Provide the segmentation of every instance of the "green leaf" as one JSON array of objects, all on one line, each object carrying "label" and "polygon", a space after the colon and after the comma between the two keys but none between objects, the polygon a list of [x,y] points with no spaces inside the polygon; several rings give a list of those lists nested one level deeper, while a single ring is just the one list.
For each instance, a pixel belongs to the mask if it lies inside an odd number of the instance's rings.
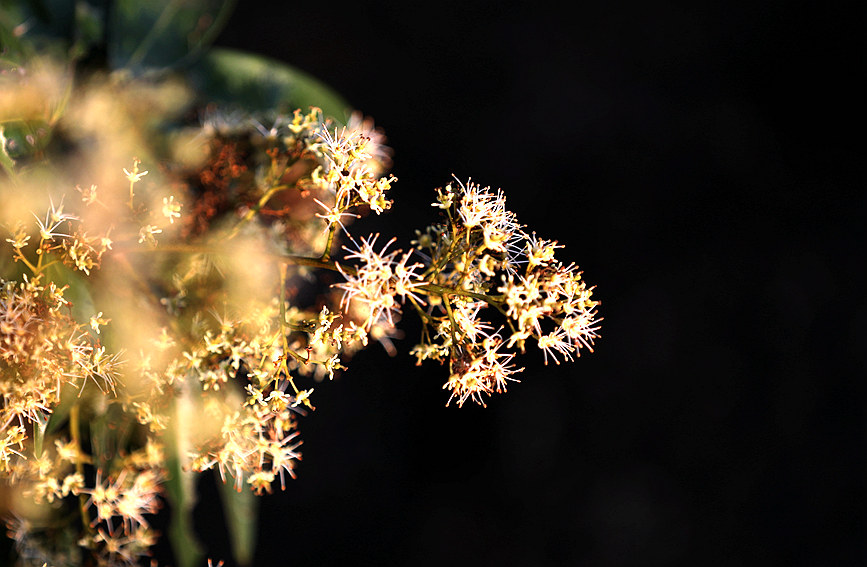
[{"label": "green leaf", "polygon": [[64,264],[58,262],[53,264],[45,269],[47,280],[52,282],[59,287],[70,286],[64,293],[64,297],[72,304],[71,312],[74,319],[79,322],[87,323],[96,312],[94,299],[90,291],[90,283],[82,273]]},{"label": "green leaf", "polygon": [[104,16],[104,8],[84,1],[76,2],[75,11],[75,31],[74,42],[70,50],[70,54],[74,60],[85,56],[91,50],[104,44],[105,35]]},{"label": "green leaf", "polygon": [[[16,64],[21,65],[37,54],[44,55],[49,53],[63,59],[71,53],[84,54],[91,44],[102,39],[101,22],[102,18],[100,6],[105,0],[19,0],[10,2],[0,10],[0,42],[6,65]],[[82,35],[81,25],[87,28]]]},{"label": "green leaf", "polygon": [[9,154],[6,148],[7,143],[7,139],[4,134],[4,128],[0,125],[0,167],[2,167],[10,177],[15,178],[15,173],[14,168],[15,164],[14,161]]},{"label": "green leaf", "polygon": [[193,62],[211,43],[224,26],[235,5],[235,0],[118,0],[114,5],[108,31],[108,46],[109,66],[115,69],[125,68],[137,73],[147,69],[176,67]]},{"label": "green leaf", "polygon": [[350,113],[350,105],[328,86],[304,72],[276,60],[240,51],[220,48],[214,48],[191,69],[189,76],[195,87],[207,99],[203,102],[214,102],[235,106],[240,106],[249,111],[265,111],[274,110],[290,112],[298,108],[305,110],[310,106],[316,106],[322,109],[325,115],[345,123]]},{"label": "green leaf", "polygon": [[22,21],[21,15],[10,7],[3,6],[0,10],[0,70],[13,69],[19,65],[24,58],[24,53],[26,49],[15,29]]},{"label": "green leaf", "polygon": [[219,488],[225,515],[227,528],[230,536],[234,558],[239,565],[246,567],[252,564],[256,541],[258,500],[251,490],[244,490],[237,492],[234,488],[234,484],[230,482],[223,482],[215,475]]},{"label": "green leaf", "polygon": [[45,414],[39,414],[33,431],[34,437],[34,454],[37,458],[42,456],[45,435],[49,420],[49,416]]},{"label": "green leaf", "polygon": [[48,420],[45,433],[50,435],[57,432],[63,426],[67,423],[72,409],[75,405],[81,402],[79,396],[80,390],[68,383],[64,383],[61,387],[60,401],[53,409]]},{"label": "green leaf", "polygon": [[190,477],[192,473],[183,471],[180,458],[175,454],[167,459],[166,466],[170,476],[165,485],[172,507],[172,516],[168,531],[170,541],[180,567],[196,567],[200,565],[203,554],[201,546],[195,536],[193,525],[192,510],[195,499],[195,485]]},{"label": "green leaf", "polygon": [[163,437],[165,444],[166,466],[169,476],[165,484],[167,496],[171,504],[172,515],[168,531],[168,536],[179,567],[197,567],[201,565],[203,554],[202,547],[196,537],[193,520],[193,511],[196,495],[195,473],[191,471],[184,471],[182,464],[182,447],[186,445],[187,420],[196,418],[190,413],[189,392],[183,392],[182,398],[174,400],[174,421]]},{"label": "green leaf", "polygon": [[16,2],[12,9],[18,14],[19,22],[26,26],[26,32],[24,37],[33,36],[67,40],[74,36],[75,12],[76,0],[29,0],[25,2]]}]

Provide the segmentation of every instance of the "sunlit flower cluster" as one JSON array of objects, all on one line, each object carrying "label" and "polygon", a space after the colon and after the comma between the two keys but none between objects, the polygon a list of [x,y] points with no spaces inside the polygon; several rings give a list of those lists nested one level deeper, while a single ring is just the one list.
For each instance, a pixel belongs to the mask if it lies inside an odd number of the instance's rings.
[{"label": "sunlit flower cluster", "polygon": [[294,308],[284,310],[282,327],[279,302],[275,301],[242,315],[210,314],[211,323],[200,326],[200,340],[181,351],[176,350],[177,343],[168,339],[165,331],[154,341],[157,348],[177,352],[160,370],[149,363],[140,367],[144,380],[151,385],[138,398],[130,398],[140,422],[158,433],[171,419],[163,402],[167,391],[180,386],[201,394],[192,400],[197,412],[207,415],[206,426],[193,427],[190,432],[191,447],[187,456],[190,469],[200,471],[215,468],[224,480],[231,478],[239,490],[246,484],[258,493],[271,491],[271,483],[278,481],[283,489],[287,477],[294,477],[296,464],[300,459],[297,418],[312,407],[312,389],[299,390],[295,384],[298,377],[332,377],[337,370],[342,369],[341,356],[348,356],[368,340],[366,331],[354,323],[336,323],[341,318],[324,307],[318,314]]},{"label": "sunlit flower cluster", "polygon": [[31,498],[37,503],[50,505],[72,494],[76,494],[84,486],[85,480],[82,474],[75,469],[76,464],[86,459],[79,450],[76,442],[54,439],[54,449],[46,445],[40,455],[31,458],[19,459],[10,464],[9,475],[19,483],[21,494]]},{"label": "sunlit flower cluster", "polygon": [[[581,273],[575,265],[564,266],[555,260],[551,254],[551,259],[537,264],[528,263],[526,273],[519,275],[509,275],[498,289],[503,295],[508,308],[507,313],[516,323],[509,341],[510,345],[516,344],[523,349],[525,340],[531,336],[537,339],[539,348],[544,351],[546,363],[549,355],[553,361],[559,362],[559,358],[570,360],[580,355],[579,349],[583,347],[591,351],[600,324],[596,317],[597,302],[591,299],[592,289],[587,288],[581,277]],[[546,321],[556,325],[553,330],[547,332]],[[554,244],[549,243],[551,251]]]},{"label": "sunlit flower cluster", "polygon": [[101,469],[97,470],[93,484],[86,488],[78,488],[74,491],[83,501],[83,506],[91,520],[88,533],[77,543],[83,547],[94,550],[100,562],[109,565],[135,565],[140,557],[149,555],[151,548],[156,542],[159,534],[152,529],[148,517],[156,514],[162,508],[166,473],[162,466],[165,458],[161,447],[151,441],[144,448],[126,459],[116,476],[106,477]]},{"label": "sunlit flower cluster", "polygon": [[119,358],[109,354],[69,315],[63,289],[51,283],[44,287],[41,276],[18,283],[0,281],[0,394],[2,401],[0,412],[0,471],[8,470],[11,460],[22,456],[20,452],[28,429],[45,423],[59,400],[66,384],[71,386],[66,395],[75,396],[90,381],[105,392],[115,389]]},{"label": "sunlit flower cluster", "polygon": [[391,202],[384,197],[395,177],[380,177],[378,172],[369,165],[375,153],[371,139],[355,131],[348,131],[344,128],[338,135],[337,129],[333,133],[326,129],[320,133],[324,146],[324,153],[328,161],[328,168],[323,176],[324,180],[335,193],[335,207],[348,208],[360,202],[365,203],[378,214],[391,206]]},{"label": "sunlit flower cluster", "polygon": [[[110,250],[113,242],[107,232],[98,236],[90,236],[82,229],[77,216],[66,212],[62,203],[57,207],[52,200],[43,218],[31,213],[35,220],[35,226],[29,226],[20,220],[16,222],[6,241],[12,245],[15,261],[24,263],[33,273],[38,274],[44,269],[45,256],[50,253],[56,253],[62,263],[89,275],[91,269],[98,267],[105,253]],[[33,228],[38,238],[38,244],[32,254],[28,254]]]},{"label": "sunlit flower cluster", "polygon": [[266,399],[255,386],[248,388],[248,402],[239,410],[232,412],[211,401],[206,405],[205,411],[210,419],[222,419],[219,435],[215,435],[200,453],[193,453],[192,470],[201,471],[216,467],[224,481],[231,477],[237,490],[241,491],[245,483],[260,495],[264,491],[271,492],[271,485],[279,476],[281,488],[285,488],[286,475],[295,478],[294,470],[302,455],[297,450],[301,444],[296,429],[296,410],[293,406],[293,397],[278,389],[270,391]]},{"label": "sunlit flower cluster", "polygon": [[485,336],[479,340],[469,340],[453,348],[450,360],[450,376],[443,388],[451,391],[449,402],[455,399],[460,407],[469,399],[481,405],[485,405],[484,396],[506,391],[507,381],[517,381],[512,376],[524,369],[515,367],[511,362],[515,354],[502,352],[503,339],[496,333]]},{"label": "sunlit flower cluster", "polygon": [[[468,399],[484,405],[483,396],[505,391],[507,382],[517,370],[511,362],[514,354],[507,354],[499,349],[516,347],[523,352],[526,340],[532,337],[543,354],[544,362],[570,360],[584,347],[591,350],[598,331],[597,302],[591,299],[592,288],[587,288],[575,264],[565,266],[555,258],[555,251],[561,247],[556,242],[538,238],[535,233],[527,234],[514,213],[506,209],[504,193],[470,183],[456,182],[436,191],[439,199],[432,205],[445,211],[447,221],[417,232],[416,248],[428,259],[423,276],[430,284],[419,288],[438,297],[421,316],[427,324],[420,343],[411,351],[420,362],[426,359],[449,360],[451,373],[445,386],[460,406]],[[506,317],[507,340],[502,339],[501,330],[493,332],[493,322],[480,317],[485,307],[492,307]]]},{"label": "sunlit flower cluster", "polygon": [[[198,124],[171,122],[177,136],[163,146],[147,142],[168,124],[141,119],[147,112],[178,106],[177,92],[121,79],[87,89],[53,89],[51,95],[69,100],[30,108],[66,108],[54,117],[80,158],[56,168],[36,144],[10,139],[0,113],[0,222],[7,247],[0,265],[0,478],[13,489],[7,524],[20,558],[40,564],[135,565],[146,555],[158,536],[151,525],[165,498],[177,498],[176,537],[193,539],[183,511],[190,512],[192,474],[210,470],[238,490],[261,494],[284,488],[300,470],[303,418],[318,405],[323,381],[341,375],[356,352],[376,342],[392,355],[399,353],[400,318],[415,314],[422,321],[422,336],[410,354],[447,365],[447,403],[485,405],[492,394],[504,392],[523,370],[517,361],[528,345],[536,344],[545,363],[572,360],[593,346],[599,330],[598,305],[576,266],[556,259],[561,246],[527,231],[507,205],[504,192],[457,180],[437,190],[438,222],[421,230],[409,250],[376,234],[358,237],[349,232],[356,217],[389,210],[391,152],[371,120],[355,113],[345,126],[325,118],[319,108],[267,116],[208,108]],[[125,125],[116,140],[110,135],[117,122]]]},{"label": "sunlit flower cluster", "polygon": [[154,515],[160,506],[159,498],[162,475],[158,470],[147,469],[133,473],[125,468],[116,479],[102,479],[101,470],[97,472],[94,488],[81,488],[76,492],[88,495],[85,506],[92,507],[95,515],[92,525],[105,524],[108,534],[113,535],[121,531],[126,534],[135,534],[139,529],[150,527],[144,515]]}]

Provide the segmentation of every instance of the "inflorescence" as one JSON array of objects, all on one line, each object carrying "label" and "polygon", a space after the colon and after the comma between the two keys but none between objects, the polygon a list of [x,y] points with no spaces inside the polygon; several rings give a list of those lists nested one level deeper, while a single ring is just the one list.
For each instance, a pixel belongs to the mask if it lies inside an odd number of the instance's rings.
[{"label": "inflorescence", "polygon": [[[406,251],[377,235],[353,237],[348,226],[359,216],[390,209],[390,153],[379,130],[356,115],[344,128],[335,126],[314,109],[274,118],[269,123],[211,111],[186,143],[193,143],[199,156],[180,165],[158,167],[157,161],[114,164],[115,181],[50,191],[39,213],[24,205],[40,194],[35,165],[6,170],[3,191],[7,253],[0,293],[0,474],[25,497],[53,508],[70,501],[83,521],[75,542],[105,565],[133,563],[156,541],[148,517],[158,511],[172,472],[165,463],[170,450],[186,471],[216,470],[225,481],[262,494],[294,477],[301,456],[298,419],[314,408],[314,383],[337,375],[354,353],[376,341],[394,353],[395,325],[410,311],[422,320],[421,338],[410,352],[419,364],[428,359],[448,364],[448,402],[485,404],[491,394],[504,392],[524,369],[518,362],[529,346],[537,346],[545,363],[570,361],[592,348],[599,331],[598,305],[576,265],[556,258],[563,246],[529,232],[507,208],[504,192],[457,179],[436,190],[437,221],[419,232]],[[38,554],[47,537],[34,519],[19,515],[8,523],[20,553],[49,563],[69,550]],[[0,150],[10,161],[6,139],[0,135]],[[319,277],[330,272],[341,280],[336,282]]]}]

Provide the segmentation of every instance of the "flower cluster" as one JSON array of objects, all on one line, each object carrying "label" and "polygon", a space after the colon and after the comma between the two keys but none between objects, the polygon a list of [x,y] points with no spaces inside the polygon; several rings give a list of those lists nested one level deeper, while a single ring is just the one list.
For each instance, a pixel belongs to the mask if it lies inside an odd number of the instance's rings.
[{"label": "flower cluster", "polygon": [[43,286],[41,276],[18,283],[0,280],[0,399],[0,472],[10,471],[15,460],[23,458],[21,451],[23,442],[33,433],[33,429],[44,428],[52,411],[61,402],[61,396],[76,396],[87,382],[92,382],[103,391],[114,391],[120,361],[117,355],[110,355],[69,315],[64,295],[65,287],[59,288],[53,282]]},{"label": "flower cluster", "polygon": [[64,264],[89,275],[91,270],[98,267],[104,254],[111,248],[113,242],[107,233],[97,236],[90,236],[81,228],[80,223],[71,234],[62,231],[71,229],[73,223],[81,219],[65,211],[62,203],[56,207],[52,201],[43,219],[33,214],[36,220],[35,225],[39,239],[34,254],[36,258],[28,258],[25,252],[30,243],[31,235],[27,225],[18,220],[6,241],[12,245],[15,261],[21,261],[36,275],[45,268],[45,258],[52,253],[57,253]]},{"label": "flower cluster", "polygon": [[162,446],[150,439],[143,448],[125,457],[113,465],[119,472],[112,478],[103,478],[102,469],[97,470],[95,477],[83,474],[85,464],[93,464],[93,457],[84,453],[75,441],[55,439],[53,451],[46,448],[40,455],[17,462],[13,478],[23,487],[19,498],[32,498],[33,502],[55,508],[67,497],[78,496],[88,531],[76,541],[68,541],[72,536],[68,530],[58,530],[38,517],[30,519],[24,516],[15,516],[7,521],[10,536],[14,539],[19,556],[44,564],[80,564],[76,545],[92,550],[99,565],[135,565],[139,557],[148,555],[159,534],[152,530],[147,517],[156,514],[162,505],[163,486],[166,476],[163,466],[165,459]]},{"label": "flower cluster", "polygon": [[[350,235],[351,221],[368,213],[384,214],[391,206],[390,152],[372,122],[355,114],[344,127],[325,118],[318,108],[267,117],[207,110],[202,124],[187,124],[165,148],[146,144],[160,127],[138,123],[128,110],[138,104],[159,109],[162,94],[119,80],[72,97],[57,118],[82,156],[80,170],[94,175],[82,187],[39,160],[42,153],[17,146],[14,160],[0,114],[0,224],[5,228],[6,261],[0,262],[0,415],[0,477],[15,489],[14,515],[8,524],[20,557],[51,564],[62,561],[106,565],[135,565],[157,539],[150,522],[167,494],[178,511],[190,506],[188,475],[212,470],[238,490],[266,493],[297,475],[304,415],[314,410],[316,385],[341,373],[357,351],[376,341],[394,355],[398,320],[414,312],[422,322],[422,338],[411,351],[418,361],[448,362],[448,402],[485,404],[489,396],[505,391],[523,370],[518,355],[535,343],[546,363],[571,360],[592,347],[599,330],[598,306],[577,267],[556,258],[562,246],[526,230],[506,204],[504,192],[457,180],[439,189],[433,205],[441,217],[404,250],[377,234],[360,237]],[[105,138],[114,125],[107,117],[127,119],[123,138]],[[72,560],[47,544],[51,538],[77,550]],[[50,531],[53,520],[72,516],[61,537]],[[192,530],[179,512],[176,533],[191,539]]]},{"label": "flower cluster", "polygon": [[[573,356],[580,356],[580,348],[584,347],[591,351],[600,324],[596,317],[597,302],[591,299],[592,289],[587,288],[575,264],[565,266],[553,258],[554,242],[549,242],[540,249],[541,256],[534,257],[534,250],[528,249],[528,263],[523,274],[509,275],[497,289],[503,296],[508,307],[507,314],[514,322],[509,344],[516,344],[522,349],[527,338],[534,337],[547,362],[549,355],[554,362],[559,363],[559,356],[564,360],[573,360]],[[548,332],[543,325],[547,322],[553,323],[554,329]]]},{"label": "flower cluster", "polygon": [[[501,349],[516,347],[524,352],[526,340],[532,337],[543,352],[544,361],[572,360],[582,346],[591,350],[599,328],[597,313],[598,302],[591,299],[592,288],[587,288],[574,264],[565,266],[555,258],[556,242],[538,238],[535,233],[527,234],[514,213],[506,209],[504,194],[469,182],[458,182],[438,190],[438,200],[432,205],[445,211],[446,222],[430,226],[415,241],[417,248],[428,260],[423,276],[430,284],[420,288],[439,297],[421,316],[427,324],[421,342],[412,352],[420,362],[426,359],[443,360],[448,356],[451,374],[445,385],[460,406],[469,399],[484,405],[484,395],[505,391],[507,382],[520,370],[511,363],[514,355]],[[503,327],[493,332],[493,323],[480,318],[483,307],[491,307],[507,317],[508,341],[502,337]]]},{"label": "flower cluster", "polygon": [[[7,223],[10,258],[26,272],[18,280],[0,281],[0,476],[17,489],[15,493],[21,512],[8,521],[20,557],[52,564],[64,564],[65,558],[81,556],[66,549],[52,551],[50,541],[67,541],[67,546],[89,548],[100,565],[134,564],[157,541],[144,516],[156,513],[165,476],[160,443],[148,435],[145,445],[119,456],[104,442],[121,423],[111,423],[126,386],[123,353],[115,344],[103,344],[104,328],[113,319],[94,309],[93,299],[82,277],[94,276],[113,253],[112,222],[118,222],[121,244],[129,243],[139,217],[149,212],[143,207],[109,218],[100,210],[95,217],[85,209],[93,206],[105,208],[94,185],[88,190],[74,189],[82,195],[83,211],[65,211],[72,190],[58,200],[48,197],[49,205],[45,215],[28,214],[36,222],[29,222],[21,207],[3,207],[12,222]],[[85,534],[73,537],[74,523],[59,534],[47,512],[73,508],[76,496],[81,499],[80,513],[89,527]],[[94,454],[88,455],[81,448],[80,415],[85,411],[92,419],[88,428]],[[134,167],[129,194],[133,205],[133,185],[145,174]],[[13,202],[17,194],[7,186],[2,197]],[[104,469],[112,480],[101,480]]]},{"label": "flower cluster", "polygon": [[153,341],[154,348],[170,355],[161,357],[162,365],[142,356],[139,368],[142,384],[137,395],[130,394],[125,403],[134,409],[139,422],[157,433],[164,431],[173,418],[165,401],[167,392],[181,388],[197,395],[189,399],[189,415],[208,415],[207,421],[195,419],[188,426],[190,448],[186,457],[189,469],[200,472],[216,467],[224,481],[230,476],[238,490],[246,483],[258,493],[271,490],[271,484],[278,479],[284,489],[286,476],[294,477],[296,464],[300,459],[297,418],[313,406],[311,400],[312,389],[298,389],[295,381],[300,377],[331,377],[341,368],[341,356],[349,356],[367,342],[367,332],[353,322],[344,323],[326,307],[317,313],[284,306],[282,314],[279,301],[275,300],[243,315],[212,314],[210,323],[203,322],[196,332],[200,338],[184,349],[163,330]]},{"label": "flower cluster", "polygon": [[365,304],[367,313],[363,327],[369,331],[374,324],[384,321],[388,326],[394,326],[394,314],[400,313],[400,303],[410,298],[419,303],[425,302],[414,290],[425,284],[417,270],[423,266],[419,263],[407,264],[412,252],[403,253],[398,249],[386,252],[395,239],[390,240],[378,253],[375,248],[378,233],[355,243],[355,249],[345,248],[349,253],[345,256],[344,260],[359,260],[358,268],[350,271],[338,264],[338,269],[347,281],[335,286],[344,290],[341,306],[346,310],[352,300]]},{"label": "flower cluster", "polygon": [[[331,215],[340,210],[345,210],[363,203],[378,214],[389,208],[392,203],[384,196],[396,179],[392,176],[381,177],[381,146],[370,137],[358,129],[344,127],[339,134],[337,130],[331,131],[326,127],[318,132],[323,144],[322,152],[328,164],[321,178],[324,186],[332,192],[335,203]],[[330,225],[338,221],[326,218]]]},{"label": "flower cluster", "polygon": [[217,318],[218,328],[204,331],[202,341],[182,353],[181,357],[171,364],[171,373],[196,377],[204,393],[196,404],[201,406],[195,413],[204,412],[211,427],[193,428],[189,457],[191,470],[201,471],[216,467],[224,480],[230,475],[239,491],[245,482],[258,493],[271,490],[271,484],[279,475],[281,486],[285,487],[285,474],[295,477],[294,469],[300,457],[297,424],[298,408],[309,396],[296,388],[285,361],[286,333],[278,324],[280,311],[275,301],[266,308],[241,319],[225,315]]},{"label": "flower cluster", "polygon": [[117,477],[103,479],[101,471],[97,472],[95,483],[92,488],[78,489],[78,493],[87,496],[85,507],[93,510],[94,518],[89,527],[96,530],[80,540],[79,545],[97,550],[98,557],[107,564],[133,564],[141,555],[148,555],[151,547],[156,542],[157,534],[151,529],[146,516],[155,514],[161,506],[161,497],[165,475],[160,468],[123,468]]},{"label": "flower cluster", "polygon": [[468,335],[464,335],[467,339],[463,343],[450,348],[450,377],[443,387],[451,391],[449,402],[455,398],[460,407],[469,399],[481,405],[485,405],[483,396],[506,391],[507,381],[517,380],[511,376],[524,369],[515,367],[511,362],[515,354],[500,352],[503,341],[498,333],[481,337],[481,340],[471,340]]}]

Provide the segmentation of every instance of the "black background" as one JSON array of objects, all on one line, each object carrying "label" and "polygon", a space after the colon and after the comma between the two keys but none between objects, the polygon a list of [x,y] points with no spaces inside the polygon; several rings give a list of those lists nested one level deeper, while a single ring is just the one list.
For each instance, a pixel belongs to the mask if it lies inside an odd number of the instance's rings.
[{"label": "black background", "polygon": [[[529,352],[522,381],[487,407],[444,408],[446,368],[414,366],[408,353],[418,325],[408,320],[396,359],[374,348],[355,358],[341,379],[316,386],[317,411],[302,421],[304,460],[286,491],[263,499],[256,565],[402,564],[549,565],[865,565],[864,377],[867,364],[867,308],[863,277],[867,207],[863,175],[863,3],[667,3],[576,2],[570,15],[550,3],[382,1],[348,7],[302,2],[279,9],[270,1],[245,1],[216,42],[284,60],[324,80],[384,128],[394,152],[394,208],[386,217],[358,222],[354,231],[381,231],[404,241],[435,218],[432,190],[455,175],[506,190],[509,205],[530,228],[565,245],[560,257],[580,264],[602,303],[603,328],[596,352],[571,364],[544,367],[539,352]],[[215,497],[208,481],[198,519],[211,558],[230,560],[227,539],[206,508]]]}]

